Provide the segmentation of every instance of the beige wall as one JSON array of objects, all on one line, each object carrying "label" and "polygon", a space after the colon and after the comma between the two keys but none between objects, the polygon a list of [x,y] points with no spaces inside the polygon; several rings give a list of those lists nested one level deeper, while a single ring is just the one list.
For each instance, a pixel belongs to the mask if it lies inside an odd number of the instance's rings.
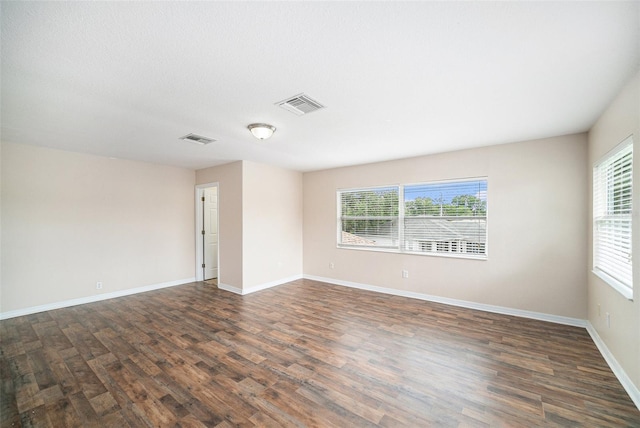
[{"label": "beige wall", "polygon": [[[101,294],[194,278],[194,223],[193,190],[196,175],[190,170],[87,155],[18,144],[2,143],[2,291],[1,312],[7,312]],[[103,290],[96,290],[96,281],[103,281]]]},{"label": "beige wall", "polygon": [[302,173],[248,161],[241,161],[196,171],[196,183],[201,184],[219,182],[219,198],[220,282],[246,293],[257,287],[273,284],[302,275]]},{"label": "beige wall", "polygon": [[257,163],[244,161],[243,166],[243,279],[243,290],[271,282],[302,275],[302,173]]},{"label": "beige wall", "polygon": [[196,171],[196,184],[218,183],[218,207],[219,223],[218,227],[219,251],[219,282],[242,290],[243,278],[243,229],[242,225],[243,211],[243,179],[243,165],[241,161]]},{"label": "beige wall", "polygon": [[[588,305],[588,319],[636,387],[640,388],[640,257],[633,257],[634,283],[634,301],[629,301],[591,272],[592,267],[592,230],[589,228]],[[592,173],[592,166],[608,152],[633,133],[634,143],[634,180],[633,198],[634,214],[633,253],[637,255],[640,248],[640,233],[636,233],[638,230],[640,206],[640,166],[638,155],[640,151],[640,72],[632,80],[622,91],[589,132],[589,172]],[[606,326],[606,312],[611,315],[611,327]],[[590,220],[592,215],[590,202]],[[600,305],[600,314],[598,314],[598,305]],[[593,180],[590,175],[589,184]]]},{"label": "beige wall", "polygon": [[[580,134],[386,162],[314,172],[304,174],[304,274],[491,305],[581,319],[586,318],[587,202],[587,143],[585,134]],[[336,248],[336,189],[462,178],[488,176],[488,260],[484,261],[342,249]],[[409,278],[403,279],[400,272],[404,269],[409,270]],[[332,261],[336,265],[333,270],[329,265]]]}]

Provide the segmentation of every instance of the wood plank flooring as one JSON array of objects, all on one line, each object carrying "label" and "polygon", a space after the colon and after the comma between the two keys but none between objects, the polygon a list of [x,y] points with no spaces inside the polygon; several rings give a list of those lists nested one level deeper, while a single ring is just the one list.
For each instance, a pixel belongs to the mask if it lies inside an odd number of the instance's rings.
[{"label": "wood plank flooring", "polygon": [[200,282],[131,296],[0,321],[1,347],[0,426],[85,427],[229,427],[233,426],[438,427],[532,427],[545,426],[640,427],[640,413],[606,364],[584,329],[489,313],[335,286],[303,279],[243,297]]}]

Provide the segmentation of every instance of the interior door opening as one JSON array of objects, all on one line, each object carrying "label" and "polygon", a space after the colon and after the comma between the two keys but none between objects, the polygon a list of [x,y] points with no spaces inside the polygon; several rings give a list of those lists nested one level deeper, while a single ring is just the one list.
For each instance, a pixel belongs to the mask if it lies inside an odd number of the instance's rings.
[{"label": "interior door opening", "polygon": [[216,182],[211,184],[196,186],[196,280],[201,281],[213,281],[217,286],[219,275],[219,250],[218,227],[218,215],[219,209],[218,186]]}]

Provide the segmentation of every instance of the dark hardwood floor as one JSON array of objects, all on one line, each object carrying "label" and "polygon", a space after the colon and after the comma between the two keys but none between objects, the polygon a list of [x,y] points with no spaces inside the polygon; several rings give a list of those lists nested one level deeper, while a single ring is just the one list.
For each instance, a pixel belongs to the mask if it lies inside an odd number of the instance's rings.
[{"label": "dark hardwood floor", "polygon": [[640,414],[583,329],[334,286],[304,279],[246,296],[237,296],[201,282],[105,301],[0,321],[1,347],[1,427],[19,426],[138,427],[325,426],[506,427],[571,426],[640,427]]}]

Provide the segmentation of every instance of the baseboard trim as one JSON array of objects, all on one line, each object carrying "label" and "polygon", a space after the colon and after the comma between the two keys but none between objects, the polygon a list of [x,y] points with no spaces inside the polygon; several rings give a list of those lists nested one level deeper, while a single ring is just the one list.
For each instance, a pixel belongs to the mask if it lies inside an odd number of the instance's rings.
[{"label": "baseboard trim", "polygon": [[52,310],[101,301],[119,297],[146,292],[185,284],[195,282],[195,277],[155,284],[129,289],[79,298],[68,300],[42,305],[30,307],[22,309],[0,313],[0,320],[2,320]]},{"label": "baseboard trim", "polygon": [[218,283],[217,287],[225,291],[231,292],[235,294],[242,295],[242,289],[226,284],[222,283]]},{"label": "baseboard trim", "polygon": [[591,323],[587,320],[509,308],[435,296],[413,292],[387,288],[311,275],[304,275],[303,278],[337,285],[360,289],[428,301],[496,313],[552,322],[572,326],[585,328],[591,337],[599,351],[635,405],[640,411],[640,390],[631,380],[599,335]]},{"label": "baseboard trim", "polygon": [[438,303],[495,313],[533,319],[571,326],[587,328],[587,321],[580,319],[549,314],[523,310],[499,306],[490,305],[467,301],[436,296],[403,290],[393,289],[365,284],[311,275],[303,275],[304,278],[352,288],[356,288],[365,290],[428,301]]},{"label": "baseboard trim", "polygon": [[243,289],[243,295],[251,294],[252,293],[270,288],[290,282],[298,280],[303,278],[303,275],[299,274],[301,275],[297,275],[272,281],[251,287],[246,288],[248,289]]},{"label": "baseboard trim", "polygon": [[[222,283],[218,283],[218,288],[240,295],[245,295],[270,288],[303,278],[336,285],[428,301],[496,313],[551,322],[585,328],[590,335],[599,351],[636,406],[640,411],[640,389],[634,384],[611,352],[594,327],[589,321],[574,318],[491,305],[430,295],[426,294],[388,288],[318,276],[304,274],[281,279],[258,285],[245,290]],[[195,282],[195,277],[189,278],[96,295],[0,313],[1,320],[84,304],[96,302]]]},{"label": "baseboard trim", "polygon": [[220,289],[241,295],[245,295],[249,294],[270,288],[290,282],[298,280],[303,278],[303,275],[296,275],[293,276],[276,280],[243,289],[225,284],[221,283],[218,286]]},{"label": "baseboard trim", "polygon": [[640,410],[640,390],[631,380],[625,371],[616,359],[591,323],[588,320],[586,328],[596,346],[611,369],[638,409]]}]

